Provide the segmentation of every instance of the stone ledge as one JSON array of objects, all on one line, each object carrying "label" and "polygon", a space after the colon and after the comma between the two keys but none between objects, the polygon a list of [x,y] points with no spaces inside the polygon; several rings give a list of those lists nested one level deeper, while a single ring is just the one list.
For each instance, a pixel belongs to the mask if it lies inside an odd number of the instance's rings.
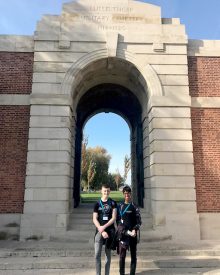
[{"label": "stone ledge", "polygon": [[70,96],[61,94],[52,94],[54,95],[46,94],[32,94],[30,100],[31,105],[62,105],[71,106],[72,104],[72,99]]},{"label": "stone ledge", "polygon": [[192,103],[191,104],[192,108],[220,108],[220,97],[192,97],[191,100]]},{"label": "stone ledge", "polygon": [[177,95],[175,96],[152,96],[149,98],[148,105],[148,112],[150,112],[152,107],[187,107],[191,106],[191,97],[186,95],[182,97],[180,97]]},{"label": "stone ledge", "polygon": [[207,56],[205,57],[211,56],[215,56],[219,57],[220,55],[220,40],[189,40],[188,47],[188,56]]},{"label": "stone ledge", "polygon": [[23,95],[15,94],[1,94],[0,97],[0,106],[3,105],[30,105],[30,95],[25,95],[21,94]]},{"label": "stone ledge", "polygon": [[27,36],[9,35],[0,35],[0,52],[34,52],[34,41],[33,36]]}]

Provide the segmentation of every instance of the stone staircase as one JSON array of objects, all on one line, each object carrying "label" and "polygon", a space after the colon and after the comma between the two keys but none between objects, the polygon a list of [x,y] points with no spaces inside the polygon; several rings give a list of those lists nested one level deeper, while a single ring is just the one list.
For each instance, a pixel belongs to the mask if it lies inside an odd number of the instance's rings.
[{"label": "stone staircase", "polygon": [[[29,241],[25,242],[9,241],[4,241],[0,242],[0,275],[18,275],[22,274],[27,275],[31,274],[44,275],[44,274],[63,275],[71,274],[78,275],[95,275],[94,251],[93,246],[95,228],[92,223],[92,205],[82,205],[71,214],[69,227],[66,234],[60,235],[59,238],[53,239],[49,242],[41,241]],[[170,236],[164,232],[157,234],[151,229],[151,219],[146,214],[142,213],[142,217],[143,223],[141,237],[141,242],[138,246],[138,254],[137,275],[160,274],[220,274],[220,246],[215,243],[200,243],[196,245],[179,245],[172,243]],[[118,256],[114,250],[112,256],[111,275],[118,275]],[[130,259],[129,252],[126,261],[126,274],[129,274],[129,265]],[[103,266],[104,264],[104,254],[103,256]]]},{"label": "stone staircase", "polygon": [[[74,210],[74,211],[70,216],[68,231],[64,234],[53,240],[72,241],[76,242],[76,243],[80,242],[81,244],[86,243],[88,249],[88,242],[93,248],[94,237],[95,231],[95,227],[93,224],[92,220],[93,204],[82,204],[81,206]],[[160,232],[155,232],[152,228],[152,219],[142,209],[141,214],[142,219],[141,236],[141,242],[144,243],[149,242],[156,241],[171,240],[171,235],[165,233],[164,231]],[[81,238],[78,237],[81,236]]]}]

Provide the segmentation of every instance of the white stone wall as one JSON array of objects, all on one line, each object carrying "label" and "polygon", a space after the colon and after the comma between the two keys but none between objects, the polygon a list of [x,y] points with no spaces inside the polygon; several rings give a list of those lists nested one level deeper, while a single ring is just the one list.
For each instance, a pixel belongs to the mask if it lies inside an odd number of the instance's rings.
[{"label": "white stone wall", "polygon": [[190,116],[190,108],[186,106],[184,107],[154,107],[149,114],[149,127],[150,131],[149,135],[150,149],[150,166],[146,172],[147,177],[151,178],[151,204],[154,221],[155,226],[165,225],[169,232],[176,236],[177,240],[182,238],[178,228],[181,225],[187,235],[192,237],[192,233],[188,227],[188,220],[191,219],[192,225],[195,231],[194,238],[199,239],[199,229],[198,216],[196,208],[196,200],[193,159],[192,138]]},{"label": "white stone wall", "polygon": [[220,219],[220,213],[200,213],[199,215],[200,219],[200,223],[201,237],[202,240],[219,240]]},{"label": "white stone wall", "polygon": [[32,105],[31,112],[29,136],[26,177],[25,203],[24,208],[24,214],[22,217],[21,238],[26,238],[35,235],[47,238],[52,235],[56,235],[57,232],[61,232],[66,230],[68,223],[68,216],[70,212],[69,205],[69,195],[71,187],[70,185],[72,169],[71,157],[72,153],[72,133],[71,129],[72,123],[72,113],[69,106]]}]

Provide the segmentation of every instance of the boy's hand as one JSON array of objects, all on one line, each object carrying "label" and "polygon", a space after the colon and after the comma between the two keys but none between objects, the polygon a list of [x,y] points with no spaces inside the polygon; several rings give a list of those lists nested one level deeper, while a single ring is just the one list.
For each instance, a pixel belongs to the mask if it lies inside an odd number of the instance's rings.
[{"label": "boy's hand", "polygon": [[108,232],[103,231],[105,232],[102,232],[102,236],[105,240],[106,239],[109,237],[107,233]]},{"label": "boy's hand", "polygon": [[136,231],[135,230],[129,231],[130,230],[127,231],[128,235],[132,236],[130,237],[135,237],[136,235]]},{"label": "boy's hand", "polygon": [[98,229],[98,230],[100,233],[104,232],[105,228],[104,226],[100,226]]},{"label": "boy's hand", "polygon": [[136,232],[133,228],[132,233],[132,237],[135,237],[136,236]]}]

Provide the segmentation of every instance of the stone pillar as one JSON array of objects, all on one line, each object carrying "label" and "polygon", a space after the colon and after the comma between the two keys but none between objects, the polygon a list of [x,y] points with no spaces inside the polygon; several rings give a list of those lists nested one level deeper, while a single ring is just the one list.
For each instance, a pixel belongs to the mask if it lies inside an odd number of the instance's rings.
[{"label": "stone pillar", "polygon": [[137,140],[136,133],[134,129],[132,129],[131,136],[131,183],[132,191],[133,201],[137,204],[138,204],[137,191],[137,181],[136,172],[137,168],[136,157],[136,144]]},{"label": "stone pillar", "polygon": [[[39,94],[38,98],[32,97],[31,104],[31,111],[29,135],[28,151],[26,175],[26,182],[24,210],[21,221],[20,239],[35,238],[49,239],[50,237],[66,231],[70,209],[70,198],[72,166],[73,161],[71,161],[72,149],[72,112],[70,106],[65,105],[65,100],[61,99],[54,101],[52,97],[42,99]],[[49,105],[50,102],[55,105]]]},{"label": "stone pillar", "polygon": [[190,97],[186,96],[178,99],[164,96],[160,97],[152,98],[149,104],[149,111],[148,115],[149,121],[149,168],[146,177],[149,181],[146,184],[146,193],[151,191],[147,201],[151,200],[151,211],[153,218],[153,225],[156,230],[165,227],[168,233],[172,235],[173,240],[183,241],[200,239],[199,218],[196,206],[196,199],[192,141],[192,136],[190,112]]},{"label": "stone pillar", "polygon": [[150,180],[149,173],[148,173],[150,165],[149,160],[149,124],[147,114],[147,110],[143,113],[142,117],[143,133],[143,156],[144,174],[144,182],[145,192],[144,207],[145,211],[149,214],[151,214],[151,184]]}]

